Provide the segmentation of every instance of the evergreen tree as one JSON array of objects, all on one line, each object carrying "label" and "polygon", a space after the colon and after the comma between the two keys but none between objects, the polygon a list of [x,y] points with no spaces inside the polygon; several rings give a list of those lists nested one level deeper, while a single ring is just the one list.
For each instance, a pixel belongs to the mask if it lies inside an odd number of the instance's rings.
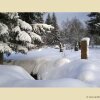
[{"label": "evergreen tree", "polygon": [[33,49],[37,47],[41,42],[42,44],[42,41],[41,34],[45,33],[45,34],[52,30],[53,29],[54,29],[51,25],[43,24],[44,23],[39,23],[33,24],[31,25],[19,18],[19,16],[17,12],[16,13],[12,13],[6,12],[8,13],[0,13],[0,63],[3,63],[3,53],[6,53],[7,54],[12,52],[13,51],[17,52],[26,53],[31,49]]},{"label": "evergreen tree", "polygon": [[20,18],[27,22],[28,23],[32,24],[35,23],[43,23],[44,19],[43,21],[43,17],[44,13],[40,12],[23,12],[25,13],[21,12],[19,14]]},{"label": "evergreen tree", "polygon": [[47,35],[46,37],[47,41],[46,41],[48,45],[50,45],[59,44],[60,40],[59,35],[60,37],[59,33],[59,29],[56,16],[54,12],[52,15],[52,16],[51,18],[49,13],[46,20],[46,24],[50,24],[54,27],[54,31],[53,29],[52,32],[48,34]]},{"label": "evergreen tree", "polygon": [[59,26],[58,27],[57,19],[55,13],[53,13],[52,16],[52,25],[54,28],[54,30],[52,32],[54,39],[53,38],[54,42],[53,40],[54,44],[59,44],[60,40],[60,39]]},{"label": "evergreen tree", "polygon": [[46,20],[45,23],[49,25],[52,25],[52,20],[50,14],[49,12]]},{"label": "evergreen tree", "polygon": [[88,15],[90,18],[91,19],[87,21],[88,29],[89,33],[93,35],[96,34],[100,35],[100,33],[99,26],[98,28],[96,24],[100,23],[100,13],[96,12],[92,12],[89,14]]},{"label": "evergreen tree", "polygon": [[91,38],[92,42],[91,40],[92,44],[100,44],[100,24],[99,26],[100,20],[100,13],[98,12],[90,12],[92,13],[88,14],[88,17],[91,19],[87,21],[87,25],[89,34],[90,34]]}]

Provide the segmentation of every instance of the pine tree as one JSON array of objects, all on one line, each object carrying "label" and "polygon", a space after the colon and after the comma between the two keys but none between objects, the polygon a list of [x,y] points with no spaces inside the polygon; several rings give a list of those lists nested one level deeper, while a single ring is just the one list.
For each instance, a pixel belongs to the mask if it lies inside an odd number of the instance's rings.
[{"label": "pine tree", "polygon": [[50,14],[49,12],[46,20],[45,23],[49,25],[52,25],[52,20]]},{"label": "pine tree", "polygon": [[92,12],[89,14],[87,15],[90,17],[90,21],[89,19],[87,23],[88,27],[88,30],[90,34],[94,35],[95,34],[99,34],[100,36],[99,26],[98,28],[96,24],[100,23],[100,13],[96,12]]},{"label": "pine tree", "polygon": [[55,13],[53,13],[52,16],[52,25],[54,28],[54,30],[52,32],[53,38],[54,36],[53,40],[54,44],[59,44],[60,40],[60,39],[59,26],[58,27],[57,19]]},{"label": "pine tree", "polygon": [[45,34],[52,30],[53,29],[55,29],[50,25],[49,25],[41,23],[36,23],[31,25],[28,23],[19,18],[19,16],[17,12],[16,13],[12,13],[6,12],[8,13],[0,13],[0,62],[2,65],[3,61],[3,54],[5,53],[7,54],[12,52],[13,51],[17,52],[26,53],[31,49],[32,49],[36,48],[39,44],[43,42],[41,36],[41,34]]},{"label": "pine tree", "polygon": [[88,17],[90,17],[90,21],[89,19],[87,22],[88,31],[91,36],[92,44],[100,44],[100,24],[99,26],[100,20],[100,13],[98,12],[90,12],[92,13],[88,14]]},{"label": "pine tree", "polygon": [[48,45],[52,45],[59,44],[60,41],[59,36],[59,29],[56,16],[55,13],[53,13],[51,18],[50,14],[49,13],[46,20],[46,24],[50,24],[54,27],[54,31],[53,29],[52,32],[48,34],[47,35],[46,37],[47,41],[46,41]]},{"label": "pine tree", "polygon": [[43,23],[44,22],[43,17],[44,13],[40,12],[23,12],[25,13],[21,12],[19,14],[20,18],[28,23],[32,24],[35,23]]}]

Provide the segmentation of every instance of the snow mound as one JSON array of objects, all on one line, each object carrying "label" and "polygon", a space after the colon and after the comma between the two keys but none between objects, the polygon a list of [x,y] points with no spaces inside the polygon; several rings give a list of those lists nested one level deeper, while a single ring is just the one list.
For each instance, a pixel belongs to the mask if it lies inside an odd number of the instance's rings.
[{"label": "snow mound", "polygon": [[34,80],[25,70],[18,66],[13,66],[9,65],[11,66],[5,65],[0,65],[0,86],[7,86],[9,82],[12,82],[11,84],[13,84],[13,82],[11,81],[14,81],[17,80],[15,81],[20,80],[25,80],[29,79],[30,80]]},{"label": "snow mound", "polygon": [[47,80],[54,79],[69,78],[78,79],[87,83],[94,84],[98,82],[100,82],[100,77],[98,77],[100,72],[99,61],[95,61],[94,59],[94,61],[80,60],[75,60],[68,64],[66,64],[60,68],[54,69],[53,70],[51,69],[48,70],[48,72],[49,73],[43,72],[47,74],[46,75],[45,79]]},{"label": "snow mound", "polygon": [[76,79],[66,79],[52,80],[34,80],[30,79],[32,80],[28,79],[22,80],[24,79],[20,80],[16,80],[8,81],[7,83],[1,84],[0,85],[2,87],[61,87],[59,88],[64,87],[76,87],[74,88],[78,87],[76,88],[81,87],[90,87],[92,86],[88,84]]},{"label": "snow mound", "polygon": [[[71,61],[66,58],[55,58],[55,59],[51,57],[47,58],[46,56],[45,58],[41,58],[36,60],[33,68],[33,74],[37,74],[38,79],[40,79],[45,80],[50,70],[54,70],[60,68],[65,64],[67,64]],[[53,60],[52,61],[52,59],[53,59]]]}]

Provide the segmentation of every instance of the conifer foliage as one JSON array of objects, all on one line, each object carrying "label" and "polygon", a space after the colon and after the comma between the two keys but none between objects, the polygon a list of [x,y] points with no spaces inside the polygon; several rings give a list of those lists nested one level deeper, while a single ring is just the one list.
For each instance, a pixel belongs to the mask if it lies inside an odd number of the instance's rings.
[{"label": "conifer foliage", "polygon": [[23,21],[17,12],[13,13],[5,12],[7,13],[0,13],[0,53],[7,53],[8,55],[8,51],[10,53],[13,51],[17,52],[26,53],[31,49],[32,49],[36,48],[39,44],[43,42],[41,37],[41,33],[44,34],[45,34],[52,30],[53,29],[55,29],[50,25],[49,25],[41,23],[40,24],[38,23],[30,24],[24,20]]}]

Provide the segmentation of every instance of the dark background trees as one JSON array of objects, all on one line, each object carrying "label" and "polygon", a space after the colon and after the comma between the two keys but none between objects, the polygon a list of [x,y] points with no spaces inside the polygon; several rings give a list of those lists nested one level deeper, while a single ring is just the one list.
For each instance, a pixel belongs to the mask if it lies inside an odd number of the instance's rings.
[{"label": "dark background trees", "polygon": [[90,35],[91,40],[92,44],[94,44],[99,45],[100,43],[100,24],[99,26],[100,20],[100,13],[98,12],[92,12],[88,14],[88,16],[90,19],[86,22],[87,24],[88,32]]}]

